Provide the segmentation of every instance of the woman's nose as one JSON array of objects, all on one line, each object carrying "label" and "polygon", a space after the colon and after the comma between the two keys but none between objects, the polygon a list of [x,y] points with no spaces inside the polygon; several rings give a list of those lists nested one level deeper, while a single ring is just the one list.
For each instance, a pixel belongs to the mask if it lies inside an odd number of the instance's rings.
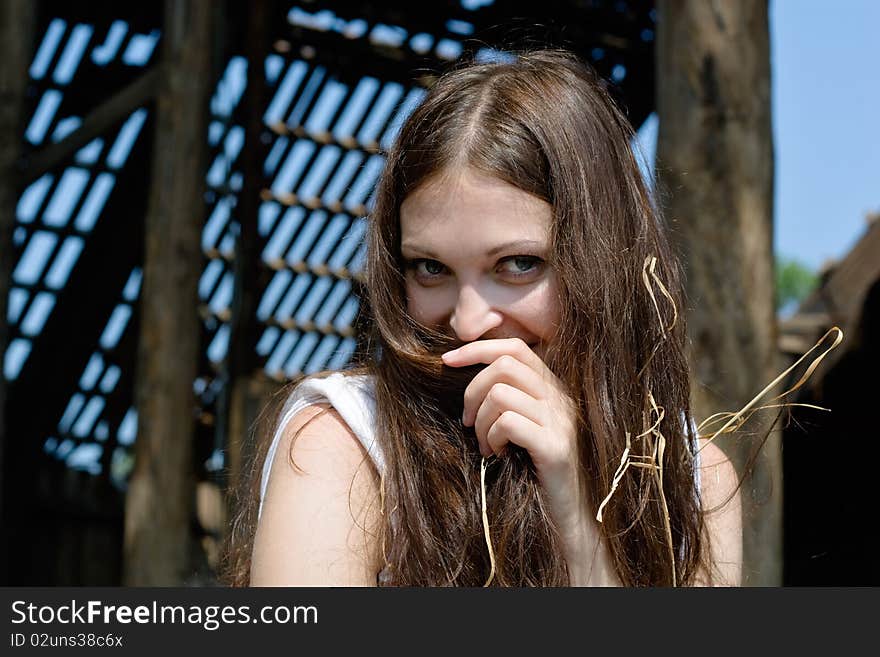
[{"label": "woman's nose", "polygon": [[474,288],[467,286],[460,289],[456,305],[450,318],[449,323],[459,340],[467,343],[478,339],[488,331],[501,325],[503,318],[500,312],[493,309],[492,305]]}]

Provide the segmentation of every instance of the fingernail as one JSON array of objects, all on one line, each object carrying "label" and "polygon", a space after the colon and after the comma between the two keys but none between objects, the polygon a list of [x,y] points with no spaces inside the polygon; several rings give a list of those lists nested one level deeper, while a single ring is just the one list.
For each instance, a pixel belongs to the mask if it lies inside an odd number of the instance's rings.
[{"label": "fingernail", "polygon": [[445,353],[441,355],[441,359],[446,360],[448,358],[454,358],[454,356],[457,352],[459,350],[455,349],[457,350],[452,350]]}]

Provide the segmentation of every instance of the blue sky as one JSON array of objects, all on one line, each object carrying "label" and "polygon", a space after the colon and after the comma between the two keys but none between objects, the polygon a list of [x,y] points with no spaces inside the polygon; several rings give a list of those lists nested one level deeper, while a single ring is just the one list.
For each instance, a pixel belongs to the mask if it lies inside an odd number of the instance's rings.
[{"label": "blue sky", "polygon": [[[815,270],[828,260],[843,257],[865,230],[865,213],[880,210],[880,52],[877,31],[880,21],[880,0],[842,0],[835,2],[812,0],[770,0],[773,132],[775,152],[774,247],[778,255],[796,259]],[[653,157],[658,123],[653,114],[640,131],[641,147],[647,158]]]},{"label": "blue sky", "polygon": [[842,257],[865,230],[865,213],[880,210],[880,51],[877,31],[880,24],[880,3],[875,0],[843,0],[832,2],[813,0],[772,0],[771,15],[774,133],[776,151],[775,214],[776,252],[795,257],[816,268],[826,259]]}]

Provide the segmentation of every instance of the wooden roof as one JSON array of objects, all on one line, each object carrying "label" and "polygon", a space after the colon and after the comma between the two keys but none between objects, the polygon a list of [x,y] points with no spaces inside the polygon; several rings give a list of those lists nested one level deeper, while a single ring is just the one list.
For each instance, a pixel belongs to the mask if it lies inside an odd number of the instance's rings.
[{"label": "wooden roof", "polygon": [[[356,291],[363,260],[364,215],[387,148],[405,116],[417,105],[432,77],[464,56],[503,57],[505,48],[560,44],[578,52],[603,75],[637,127],[653,109],[653,2],[567,1],[546,5],[518,0],[436,0],[432,3],[311,0],[303,3],[276,2],[263,73],[269,91],[262,138],[266,146],[259,222],[264,280],[257,311],[260,330],[253,347],[267,374],[280,382],[303,372],[345,366],[355,346]],[[3,361],[10,384],[10,426],[23,447],[124,485],[137,426],[133,387],[147,184],[152,144],[156,66],[161,38],[161,13],[152,3],[68,2],[44,0],[38,10],[38,38],[30,70],[28,119],[15,236],[17,258],[10,296],[11,343]],[[206,428],[215,414],[228,347],[238,195],[242,187],[243,103],[248,81],[243,40],[247,3],[229,2],[221,28],[216,90],[211,102],[205,226],[202,237],[204,260],[199,289],[204,348],[200,377],[194,382]],[[223,466],[206,429],[196,450],[210,469]]]},{"label": "wooden roof", "polygon": [[863,234],[849,252],[838,261],[827,264],[821,274],[819,285],[800,305],[796,313],[779,323],[779,347],[782,352],[794,356],[804,354],[831,326],[837,326],[844,331],[844,342],[822,362],[812,379],[819,380],[848,351],[858,346],[860,341],[873,337],[860,335],[858,330],[867,296],[872,287],[880,282],[880,214],[869,214],[866,219],[867,226]]}]

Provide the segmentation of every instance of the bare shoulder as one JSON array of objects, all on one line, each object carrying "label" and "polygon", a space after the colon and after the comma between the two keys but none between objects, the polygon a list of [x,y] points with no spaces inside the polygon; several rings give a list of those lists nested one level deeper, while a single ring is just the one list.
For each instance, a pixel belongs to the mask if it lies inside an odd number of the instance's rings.
[{"label": "bare shoulder", "polygon": [[700,454],[700,489],[705,525],[705,534],[710,549],[712,573],[701,572],[698,577],[698,583],[737,587],[741,583],[742,562],[742,523],[738,473],[730,460],[716,443],[700,439],[699,444]]},{"label": "bare shoulder", "polygon": [[275,455],[255,539],[251,572],[251,585],[320,586],[360,586],[375,585],[378,568],[377,539],[379,524],[379,477],[366,451],[340,415],[328,405],[313,405],[298,413],[285,429]]},{"label": "bare shoulder", "polygon": [[698,442],[700,466],[701,496],[705,509],[710,509],[725,500],[738,485],[738,475],[734,466],[721,448],[714,442],[710,442],[702,438]]},{"label": "bare shoulder", "polygon": [[331,468],[325,472],[328,465],[343,463],[363,463],[366,470],[375,472],[375,467],[362,445],[348,425],[333,407],[326,403],[307,406],[290,420],[282,435],[272,468],[272,478],[277,474],[283,478],[290,475],[290,470],[304,474],[311,472],[318,475],[342,475],[341,468]]}]

